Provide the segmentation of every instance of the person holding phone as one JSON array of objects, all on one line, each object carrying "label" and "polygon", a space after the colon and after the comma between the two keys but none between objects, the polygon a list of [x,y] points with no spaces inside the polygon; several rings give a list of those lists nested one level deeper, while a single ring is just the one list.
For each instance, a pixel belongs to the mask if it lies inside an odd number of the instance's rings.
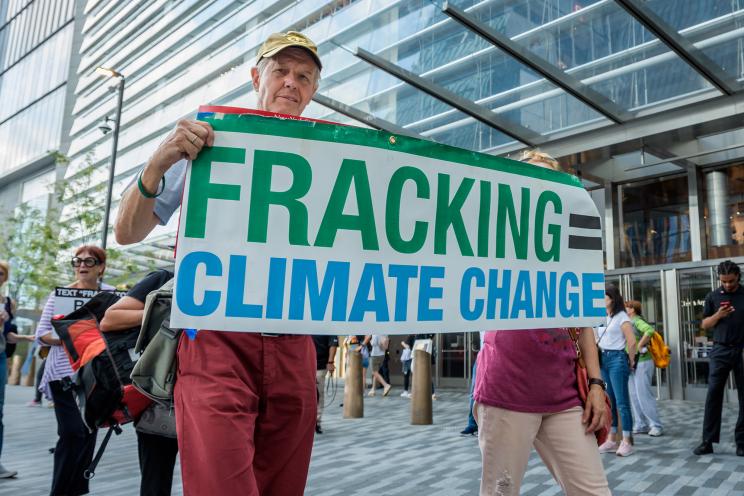
[{"label": "person holding phone", "polygon": [[708,294],[705,299],[702,326],[706,330],[713,329],[713,345],[709,353],[709,369],[708,388],[705,405],[702,442],[693,450],[695,455],[713,454],[713,443],[718,443],[720,436],[722,408],[725,387],[729,374],[733,371],[739,402],[739,412],[735,430],[736,456],[744,456],[744,362],[742,358],[744,347],[744,290],[740,284],[740,269],[736,263],[729,260],[719,263],[717,271],[721,286]]}]

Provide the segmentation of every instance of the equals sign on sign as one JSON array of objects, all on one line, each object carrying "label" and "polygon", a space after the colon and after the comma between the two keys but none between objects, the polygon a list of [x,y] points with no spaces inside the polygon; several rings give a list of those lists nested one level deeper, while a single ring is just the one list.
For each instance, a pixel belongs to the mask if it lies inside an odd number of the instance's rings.
[{"label": "equals sign on sign", "polygon": [[[602,250],[602,236],[600,218],[595,216],[591,216],[578,214],[570,214],[569,221],[569,232],[568,245],[569,249],[588,250]],[[581,234],[572,234],[580,229]]]}]

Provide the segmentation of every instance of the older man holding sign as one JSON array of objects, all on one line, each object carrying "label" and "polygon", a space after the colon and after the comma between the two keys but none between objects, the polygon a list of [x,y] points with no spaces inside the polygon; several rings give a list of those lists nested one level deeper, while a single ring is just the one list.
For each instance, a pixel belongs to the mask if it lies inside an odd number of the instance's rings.
[{"label": "older man holding sign", "polygon": [[308,334],[447,332],[593,325],[605,315],[601,232],[597,210],[578,179],[556,171],[383,132],[297,118],[315,93],[321,66],[314,45],[300,33],[273,34],[262,47],[252,75],[261,110],[285,114],[284,118],[220,107],[202,107],[197,121],[183,121],[158,149],[122,202],[116,229],[119,242],[139,242],[158,223],[164,223],[182,201],[171,326],[202,329],[194,340],[182,338],[175,395],[185,494],[302,494],[307,473],[315,418],[314,354]]},{"label": "older man holding sign", "polygon": [[[185,495],[228,494],[303,495],[309,465],[316,416],[315,351],[310,336],[200,331],[194,340],[182,337],[178,355],[179,365],[175,397],[178,437]],[[155,152],[139,175],[137,185],[124,194],[115,227],[117,241],[124,244],[140,241],[159,223],[164,225],[180,204],[188,161],[218,152],[212,127],[208,123],[183,119]],[[321,67],[315,44],[301,33],[290,32],[271,35],[259,50],[257,64],[252,70],[252,80],[261,110],[299,117],[317,89]],[[199,328],[214,329],[219,327],[207,325]]]}]

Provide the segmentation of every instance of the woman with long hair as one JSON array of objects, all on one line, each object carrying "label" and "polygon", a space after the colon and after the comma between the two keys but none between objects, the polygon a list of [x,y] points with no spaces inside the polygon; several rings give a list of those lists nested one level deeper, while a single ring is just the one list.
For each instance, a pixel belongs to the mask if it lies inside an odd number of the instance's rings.
[{"label": "woman with long hair", "polygon": [[[96,443],[96,431],[89,432],[82,419],[71,387],[73,371],[70,362],[59,337],[54,330],[51,323],[55,304],[55,293],[52,292],[45,305],[36,332],[36,337],[40,344],[50,346],[50,350],[42,379],[39,388],[49,400],[53,401],[59,436],[54,453],[54,467],[52,477],[51,495],[77,496],[89,493],[88,481],[84,476],[84,472],[91,463]],[[105,270],[106,252],[97,246],[83,245],[76,250],[70,261],[75,277],[75,281],[66,287],[93,290],[113,290],[113,286],[101,284],[101,278]]]},{"label": "woman with long hair", "polygon": [[[481,496],[492,495],[518,496],[531,451],[534,447],[565,493],[574,496],[605,496],[611,493],[597,448],[594,432],[600,428],[606,415],[604,385],[600,377],[597,350],[590,328],[579,333],[578,345],[584,358],[590,383],[587,401],[583,407],[578,391],[575,364],[577,357],[576,346],[568,329],[554,328],[550,329],[506,330],[485,333],[483,346],[477,357],[477,372],[474,393],[474,411],[477,422],[482,459]],[[539,166],[561,171],[557,161],[540,152],[531,152],[522,159]]]},{"label": "woman with long hair", "polygon": [[[633,425],[628,387],[630,373],[635,367],[634,361],[637,344],[632,324],[625,310],[625,304],[622,296],[617,288],[612,285],[607,285],[605,289],[605,302],[607,314],[606,326],[599,328],[597,332],[597,343],[600,349],[600,360],[603,379],[607,384],[607,390],[612,406],[612,436],[598,448],[600,453],[608,453],[613,452],[619,456],[627,456],[633,453],[631,433]],[[618,444],[614,438],[617,433],[619,421],[622,425],[622,441]]]}]

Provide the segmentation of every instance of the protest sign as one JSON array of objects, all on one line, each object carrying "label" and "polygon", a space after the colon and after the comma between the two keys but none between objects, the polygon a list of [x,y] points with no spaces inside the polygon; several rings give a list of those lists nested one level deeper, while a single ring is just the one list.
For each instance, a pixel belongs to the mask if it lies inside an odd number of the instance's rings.
[{"label": "protest sign", "polygon": [[[54,311],[54,315],[67,315],[81,307],[97,294],[101,291],[97,290],[81,289],[76,288],[62,287],[55,287]],[[126,291],[114,291],[117,296],[122,297],[126,295]]]},{"label": "protest sign", "polygon": [[601,225],[595,205],[576,177],[528,164],[384,132],[325,123],[247,114],[204,112],[199,115],[215,129],[214,147],[203,149],[187,171],[178,236],[172,326],[231,331],[315,334],[448,332],[590,325],[601,322],[605,314]]}]

